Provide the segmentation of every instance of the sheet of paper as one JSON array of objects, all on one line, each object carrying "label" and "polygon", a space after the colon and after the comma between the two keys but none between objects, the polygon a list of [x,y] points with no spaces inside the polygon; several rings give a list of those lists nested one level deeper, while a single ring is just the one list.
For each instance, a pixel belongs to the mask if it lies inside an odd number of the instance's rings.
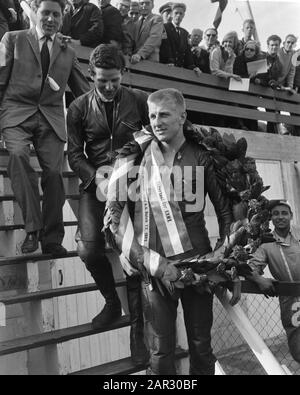
[{"label": "sheet of paper", "polygon": [[268,70],[267,61],[266,59],[263,59],[255,61],[251,62],[248,62],[247,65],[248,73],[251,74],[257,73],[255,74],[266,73]]},{"label": "sheet of paper", "polygon": [[238,81],[231,77],[229,85],[229,90],[234,91],[249,91],[250,81],[250,79],[243,79],[240,81]]}]

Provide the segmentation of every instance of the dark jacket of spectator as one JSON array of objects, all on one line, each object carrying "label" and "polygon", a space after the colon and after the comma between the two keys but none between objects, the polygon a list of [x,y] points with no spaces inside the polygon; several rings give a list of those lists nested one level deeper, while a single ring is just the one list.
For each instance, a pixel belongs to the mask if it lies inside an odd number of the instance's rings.
[{"label": "dark jacket of spectator", "polygon": [[88,3],[89,0],[85,0],[83,5],[77,10],[71,9],[64,16],[62,29],[62,33],[65,35],[71,36],[73,39],[80,40],[81,45],[91,47],[95,47],[101,43],[103,38],[103,29],[104,31],[102,16],[101,12],[97,6],[91,3]]},{"label": "dark jacket of spectator", "polygon": [[9,31],[8,22],[4,12],[3,9],[4,8],[2,4],[0,2],[0,40],[1,40],[5,33]]},{"label": "dark jacket of spectator", "polygon": [[294,87],[299,93],[300,91],[300,65],[298,66],[296,66],[295,74],[294,83]]},{"label": "dark jacket of spectator", "polygon": [[183,67],[189,69],[193,69],[196,67],[194,63],[190,45],[188,39],[190,34],[184,29],[179,26],[179,36],[175,27],[173,23],[168,23],[163,25],[167,34],[167,39],[163,40],[161,45],[160,54],[160,63],[173,64],[178,67]]},{"label": "dark jacket of spectator", "polygon": [[279,84],[279,79],[281,76],[283,71],[283,67],[280,61],[278,56],[271,56],[271,55],[267,53],[266,56],[268,67],[268,72],[266,73],[258,74],[256,75],[255,82],[263,86],[270,86],[274,87]]},{"label": "dark jacket of spectator", "polygon": [[[252,57],[246,57],[245,52],[246,47],[244,47],[240,55],[236,57],[233,67],[233,73],[238,75],[243,78],[249,78],[248,67],[247,69],[247,64],[251,62],[263,59],[267,56],[266,55],[261,53],[260,49],[258,44],[255,44],[256,47]],[[251,77],[251,81],[254,81],[255,77]],[[255,43],[254,41],[250,40],[248,42]]]},{"label": "dark jacket of spectator", "polygon": [[105,43],[109,43],[113,40],[121,44],[124,38],[123,35],[122,26],[123,20],[122,22],[122,17],[118,9],[114,7],[110,4],[107,5],[101,8],[104,26],[104,30],[103,41]]},{"label": "dark jacket of spectator", "polygon": [[[19,0],[0,0],[0,40],[4,34],[8,31],[21,30],[25,28],[25,25],[23,17],[23,12],[19,2]],[[12,15],[8,8],[12,8],[16,11],[17,18],[15,21],[12,17]]]},{"label": "dark jacket of spectator", "polygon": [[211,73],[210,68],[210,53],[205,49],[199,46],[197,47],[192,47],[191,50],[193,57],[193,62],[197,68],[198,67],[203,73],[207,73],[209,74]]}]

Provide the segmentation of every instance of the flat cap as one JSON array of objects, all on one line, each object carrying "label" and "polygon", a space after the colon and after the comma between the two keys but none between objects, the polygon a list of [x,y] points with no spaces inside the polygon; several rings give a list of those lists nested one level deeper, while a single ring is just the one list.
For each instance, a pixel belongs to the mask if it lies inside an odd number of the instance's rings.
[{"label": "flat cap", "polygon": [[185,13],[187,8],[186,5],[187,4],[181,3],[172,3],[172,10],[176,9],[177,8],[182,8],[184,11]]},{"label": "flat cap", "polygon": [[161,14],[165,12],[166,11],[171,11],[172,9],[172,4],[174,3],[170,2],[165,3],[167,4],[162,5],[159,9],[159,13]]},{"label": "flat cap", "polygon": [[292,212],[292,210],[290,203],[287,200],[283,199],[277,199],[275,200],[270,200],[268,206],[270,213],[276,206],[281,205],[288,207]]}]

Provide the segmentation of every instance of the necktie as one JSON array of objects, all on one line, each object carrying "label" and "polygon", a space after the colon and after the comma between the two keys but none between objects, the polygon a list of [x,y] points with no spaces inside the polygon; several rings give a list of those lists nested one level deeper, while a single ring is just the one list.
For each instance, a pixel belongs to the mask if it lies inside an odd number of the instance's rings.
[{"label": "necktie", "polygon": [[176,28],[177,38],[179,42],[180,39],[180,29],[181,28],[177,27]]},{"label": "necktie", "polygon": [[50,63],[50,54],[47,42],[52,39],[49,37],[45,37],[44,43],[43,43],[40,55],[41,57],[41,61],[43,80],[43,85],[44,83],[44,82],[48,73],[48,71]]},{"label": "necktie", "polygon": [[142,17],[141,20],[141,24],[139,30],[139,35],[142,29],[143,25],[143,24],[145,20],[145,17]]}]

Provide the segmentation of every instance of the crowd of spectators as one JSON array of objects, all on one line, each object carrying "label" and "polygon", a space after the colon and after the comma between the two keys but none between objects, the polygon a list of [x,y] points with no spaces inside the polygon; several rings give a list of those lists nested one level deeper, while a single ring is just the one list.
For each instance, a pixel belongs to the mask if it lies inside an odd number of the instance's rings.
[{"label": "crowd of spectators", "polygon": [[[61,30],[62,34],[69,37],[74,43],[93,48],[102,43],[114,44],[128,56],[133,64],[146,60],[194,70],[197,75],[204,73],[211,74],[227,80],[231,78],[238,80],[249,77],[251,83],[280,90],[286,90],[292,95],[300,90],[300,67],[294,65],[292,61],[297,43],[297,37],[290,33],[283,40],[277,35],[271,35],[267,41],[267,51],[261,51],[261,44],[257,39],[256,29],[254,21],[250,19],[245,20],[242,27],[243,37],[239,38],[236,31],[229,32],[220,40],[217,29],[213,27],[208,28],[204,31],[199,28],[194,28],[189,32],[181,26],[187,10],[186,4],[168,2],[159,8],[159,14],[153,14],[154,0],[118,0],[116,7],[111,5],[111,0],[99,0],[97,5],[87,0],[67,0]],[[25,0],[2,0],[0,4],[0,39],[7,30],[21,30],[29,27],[29,21],[22,11],[20,3],[25,3]],[[262,74],[248,73],[247,63],[266,58],[268,71]],[[33,0],[26,0],[29,5]],[[244,123],[243,128],[249,128]]]}]

